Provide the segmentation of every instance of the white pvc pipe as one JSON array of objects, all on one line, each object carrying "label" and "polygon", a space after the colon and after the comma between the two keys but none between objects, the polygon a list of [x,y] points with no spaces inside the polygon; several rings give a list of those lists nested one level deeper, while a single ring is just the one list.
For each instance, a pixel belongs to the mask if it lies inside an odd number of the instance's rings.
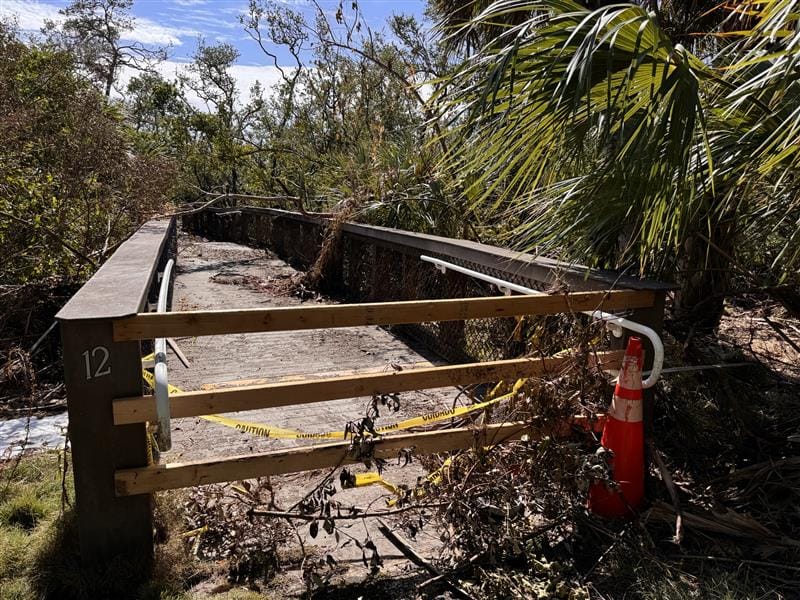
[{"label": "white pvc pipe", "polygon": [[[655,385],[663,369],[664,349],[660,336],[653,329],[630,320],[613,314],[597,310],[583,312],[597,320],[601,320],[608,324],[616,337],[620,337],[622,327],[645,336],[651,343],[653,348],[653,365],[649,376],[642,384],[642,388],[649,388]],[[548,295],[543,292],[488,275],[445,261],[424,255],[420,255],[420,260],[431,263],[443,273],[448,269],[493,284],[503,293],[508,294],[513,291],[529,295]]]},{"label": "white pvc pipe", "polygon": [[[154,376],[155,380],[154,393],[156,401],[158,428],[155,436],[159,451],[168,451],[171,447],[171,434],[168,374],[166,360],[167,343],[165,338],[156,338],[154,345]],[[157,312],[161,313],[166,312],[171,273],[174,263],[174,259],[169,259],[162,274],[157,307]]]}]

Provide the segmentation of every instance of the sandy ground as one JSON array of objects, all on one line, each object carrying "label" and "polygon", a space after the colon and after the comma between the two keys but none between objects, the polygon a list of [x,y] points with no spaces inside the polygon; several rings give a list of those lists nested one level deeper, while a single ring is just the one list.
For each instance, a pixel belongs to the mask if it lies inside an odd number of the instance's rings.
[{"label": "sandy ground", "polygon": [[[169,377],[172,384],[186,390],[270,382],[303,375],[313,377],[358,370],[390,370],[396,367],[429,364],[428,359],[396,336],[376,326],[340,329],[184,338],[175,340],[192,365],[187,370],[170,350],[169,354]],[[179,241],[179,257],[173,295],[173,310],[222,309],[298,305],[300,300],[286,293],[288,279],[296,273],[290,266],[264,251],[230,243],[206,242],[183,235]],[[173,449],[160,458],[167,463],[251,453],[314,443],[302,440],[277,440],[261,438],[199,418],[173,420]],[[359,398],[227,414],[232,418],[307,432],[341,431],[347,422],[363,417],[371,398]],[[382,411],[378,427],[420,414],[451,407],[457,392],[453,387],[402,394],[399,412]],[[344,581],[355,581],[368,573],[361,564],[361,552],[353,544],[337,549],[334,538],[322,531],[312,540],[306,524],[299,529],[310,551],[321,554],[333,552],[340,565]],[[408,562],[376,531],[377,523],[372,519],[342,526],[361,541],[371,537],[385,561],[384,575],[408,574]],[[273,478],[277,505],[287,509],[318,483],[325,472],[308,472]],[[378,486],[341,490],[335,497],[340,503],[384,510],[388,492]],[[383,475],[391,483],[413,486],[426,472],[416,461],[404,467],[391,460]],[[423,556],[436,557],[440,543],[434,531],[421,531],[413,545]],[[287,573],[274,582],[287,597],[299,592],[300,573]],[[362,464],[350,467],[352,472],[368,472]],[[390,518],[384,521],[394,528],[398,523]]]}]

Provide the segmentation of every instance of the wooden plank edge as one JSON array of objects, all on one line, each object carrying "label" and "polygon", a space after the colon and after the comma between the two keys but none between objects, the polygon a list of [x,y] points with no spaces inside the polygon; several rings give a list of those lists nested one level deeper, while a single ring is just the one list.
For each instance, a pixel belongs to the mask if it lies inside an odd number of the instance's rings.
[{"label": "wooden plank edge", "polygon": [[150,339],[161,337],[182,337],[333,328],[376,325],[395,325],[434,321],[446,321],[484,318],[555,314],[565,312],[577,312],[601,309],[608,311],[651,307],[655,302],[655,293],[647,290],[608,290],[554,295],[465,298],[357,304],[279,307],[275,308],[157,313],[143,313],[115,320],[113,324],[114,342]]},{"label": "wooden plank edge", "polygon": [[314,380],[334,377],[380,373],[388,373],[403,370],[411,370],[421,368],[428,368],[436,366],[443,366],[448,364],[442,361],[437,365],[429,361],[417,361],[419,362],[398,364],[399,369],[395,369],[390,365],[335,371],[283,375],[270,378],[266,377],[250,379],[230,380],[219,382],[202,384],[198,391],[206,391],[232,389],[243,386],[264,385],[286,382],[298,382],[306,380]]},{"label": "wooden plank edge", "polygon": [[[233,456],[226,458],[167,464],[117,470],[115,474],[116,496],[128,496],[202,485],[337,467],[360,462],[360,458],[350,453],[350,441],[343,441],[262,453]],[[561,437],[569,435],[573,426],[587,420],[576,416],[576,422],[551,424],[551,426],[521,422],[495,424],[484,427],[469,427],[418,433],[394,435],[376,439],[372,456],[376,458],[394,458],[401,449],[409,448],[419,454],[433,454],[459,449],[485,447],[520,438],[524,434],[539,436],[550,435]]]},{"label": "wooden plank edge", "polygon": [[[170,395],[171,418],[183,418],[337,400],[386,393],[403,392],[472,383],[477,383],[546,375],[559,369],[573,360],[572,355],[562,357],[526,358],[406,370],[397,372],[377,373],[293,382],[285,382],[208,391],[202,390]],[[155,400],[152,395],[114,399],[112,411],[115,426],[157,420]],[[589,355],[589,364],[603,369],[619,369],[624,351],[614,350]]]}]

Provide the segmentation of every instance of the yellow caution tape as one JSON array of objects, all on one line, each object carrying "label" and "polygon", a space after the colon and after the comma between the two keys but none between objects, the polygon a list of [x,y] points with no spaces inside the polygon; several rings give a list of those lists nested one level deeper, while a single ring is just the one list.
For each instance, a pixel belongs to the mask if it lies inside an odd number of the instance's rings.
[{"label": "yellow caution tape", "polygon": [[[337,439],[346,437],[344,431],[317,433],[308,433],[267,425],[227,418],[220,415],[204,415],[203,419],[239,430],[253,435],[275,439]],[[522,387],[526,380],[520,379],[514,383],[511,392],[489,400],[471,405],[436,411],[401,421],[397,423],[375,429],[378,434],[407,429],[468,414],[488,407],[515,395]],[[371,485],[380,485],[398,497],[387,501],[387,506],[395,506],[401,497],[407,492],[387,481],[379,473],[369,472],[355,475],[354,487],[363,487]],[[425,481],[431,485],[441,484],[444,472],[451,466],[453,458],[449,457],[443,462],[442,466],[428,475]],[[152,389],[155,384],[154,375],[143,368],[143,378]],[[420,485],[409,492],[417,499],[426,496],[426,490]],[[206,531],[207,526],[182,534],[188,537]],[[168,383],[169,394],[182,393],[181,389]],[[493,396],[505,384],[501,380],[488,395]],[[151,358],[151,355],[142,360]]]},{"label": "yellow caution tape", "polygon": [[[400,488],[384,479],[378,472],[369,472],[368,473],[356,474],[354,487],[362,487],[370,485],[380,485],[395,495],[398,498],[387,499],[386,504],[390,507],[396,506],[401,499],[412,497],[416,499],[423,498],[428,493],[425,488],[425,484],[419,485],[410,490]],[[438,485],[442,482],[444,472],[449,468],[453,461],[453,457],[449,457],[443,462],[442,466],[429,474],[426,478],[426,484],[431,485]]]},{"label": "yellow caution tape", "polygon": [[[387,499],[386,504],[390,507],[395,507],[404,496],[419,499],[427,495],[425,484],[419,485],[411,490],[404,490],[387,481],[378,472],[370,472],[362,474],[356,474],[355,487],[377,484],[392,492],[397,498]],[[454,457],[448,457],[439,468],[429,474],[426,478],[426,484],[433,486],[441,484],[445,474],[452,464]],[[527,381],[519,378],[512,387],[512,392],[480,404],[491,404],[509,397],[518,392]],[[490,397],[497,393],[506,383],[501,381],[492,390],[489,394]],[[488,450],[492,446],[485,448]]]},{"label": "yellow caution tape", "polygon": [[[347,436],[344,431],[324,432],[317,433],[303,432],[269,425],[234,419],[215,414],[202,416],[207,421],[230,427],[255,436],[276,439],[343,439]],[[493,399],[471,405],[436,411],[407,419],[394,424],[376,428],[376,433],[380,435],[389,432],[408,429],[465,415],[488,407],[504,400],[514,395],[519,390],[516,384],[512,392]],[[154,375],[148,371],[143,370],[143,378],[152,389],[155,384]],[[169,394],[181,393],[182,390],[168,383]],[[521,380],[516,383],[521,385]]]},{"label": "yellow caution tape", "polygon": [[187,537],[185,538],[194,537],[200,535],[208,531],[208,527],[209,526],[205,525],[198,528],[182,533],[180,537]]},{"label": "yellow caution tape", "polygon": [[246,489],[242,486],[236,485],[235,484],[230,486],[234,491],[236,491],[245,496],[252,496],[252,494],[250,491]]},{"label": "yellow caution tape", "polygon": [[355,476],[355,480],[354,487],[363,487],[375,484],[380,485],[392,493],[399,496],[403,494],[401,489],[385,480],[379,473],[373,472],[367,472],[369,473],[357,474]]},{"label": "yellow caution tape", "polygon": [[305,434],[301,432],[277,427],[270,425],[261,424],[227,418],[220,415],[206,415],[201,417],[205,420],[236,429],[240,431],[261,437],[277,439],[300,439],[313,437],[317,437],[317,434]]},{"label": "yellow caution tape", "polygon": [[[439,468],[429,474],[426,478],[426,483],[432,486],[438,485],[442,482],[444,474],[452,464],[453,457],[448,457]],[[410,492],[410,496],[416,499],[420,499],[427,495],[427,491],[424,484],[416,487]],[[396,505],[402,497],[402,494],[397,494],[398,498],[387,500],[387,506],[392,507]]]},{"label": "yellow caution tape", "polygon": [[[347,436],[344,431],[322,432],[303,432],[281,428],[275,426],[228,418],[217,415],[208,415],[201,418],[257,436],[276,439],[343,439]],[[468,414],[480,410],[504,400],[513,395],[512,393],[491,400],[471,405],[436,411],[404,420],[394,424],[376,428],[375,430],[378,435],[395,431],[408,429]]]}]

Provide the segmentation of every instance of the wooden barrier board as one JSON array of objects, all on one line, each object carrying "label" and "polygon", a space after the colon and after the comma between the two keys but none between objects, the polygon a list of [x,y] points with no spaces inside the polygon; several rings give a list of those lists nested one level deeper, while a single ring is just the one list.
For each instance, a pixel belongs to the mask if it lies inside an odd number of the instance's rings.
[{"label": "wooden barrier board", "polygon": [[[573,363],[574,358],[569,356],[542,358],[525,358],[406,370],[396,372],[374,373],[268,384],[218,390],[199,390],[170,395],[171,418],[189,417],[302,404],[396,392],[516,379],[528,377],[559,374]],[[157,420],[155,400],[153,395],[116,399],[113,404],[114,422],[118,425]],[[604,369],[618,369],[623,351],[610,351],[590,355],[590,363]]]},{"label": "wooden barrier board", "polygon": [[588,311],[600,309],[607,311],[651,307],[655,301],[655,292],[644,290],[617,290],[609,291],[580,292],[560,295],[490,297],[337,305],[324,305],[254,309],[157,313],[143,313],[113,321],[114,341],[124,341],[176,337],[333,328],[372,325],[389,325],[529,315],[541,315]]},{"label": "wooden barrier board", "polygon": [[[168,464],[118,470],[114,476],[117,496],[148,494],[157,491],[319,469],[330,468],[360,462],[360,458],[350,453],[350,441],[331,443],[220,459]],[[574,425],[586,420],[577,417],[573,423],[552,424],[548,426],[519,422],[418,433],[394,435],[375,439],[372,457],[388,459],[396,457],[401,449],[409,448],[418,454],[431,454],[466,448],[490,446],[518,438],[525,434],[538,436],[547,435],[567,436]]]}]

